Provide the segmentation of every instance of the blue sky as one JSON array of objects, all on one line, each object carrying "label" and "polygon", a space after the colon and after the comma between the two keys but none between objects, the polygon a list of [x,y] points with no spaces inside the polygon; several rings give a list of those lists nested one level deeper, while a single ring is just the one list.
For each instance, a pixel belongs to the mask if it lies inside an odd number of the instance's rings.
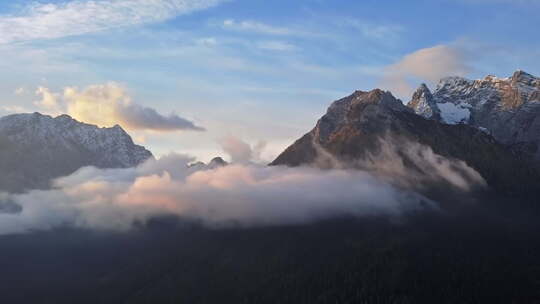
[{"label": "blue sky", "polygon": [[0,4],[0,84],[0,115],[38,111],[53,115],[67,113],[80,120],[105,126],[115,122],[125,126],[138,142],[147,146],[158,155],[172,151],[192,154],[204,160],[222,154],[220,143],[226,137],[237,137],[253,145],[265,141],[260,161],[271,160],[278,152],[312,127],[331,102],[357,89],[366,90],[379,87],[390,90],[406,102],[412,90],[424,81],[432,87],[440,77],[455,75],[477,78],[490,74],[506,77],[518,68],[540,76],[540,41],[538,37],[540,0],[450,0],[412,1],[278,0],[82,0],[60,1],[41,1],[5,1]]}]

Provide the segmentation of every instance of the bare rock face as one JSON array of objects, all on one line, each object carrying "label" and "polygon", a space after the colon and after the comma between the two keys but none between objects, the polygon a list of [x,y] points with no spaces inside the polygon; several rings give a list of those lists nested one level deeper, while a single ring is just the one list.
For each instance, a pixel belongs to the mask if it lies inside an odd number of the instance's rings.
[{"label": "bare rock face", "polygon": [[[414,97],[408,105],[418,114],[448,124],[464,123],[474,126],[491,134],[499,141],[529,155],[533,159],[540,165],[540,78],[531,75],[522,71],[516,71],[511,78],[498,78],[491,75],[479,80],[470,80],[459,77],[451,77],[442,79],[433,93],[434,103],[419,103]],[[439,111],[440,115],[430,115],[430,111],[425,109],[426,104],[434,114]],[[419,90],[426,90],[422,86]]]},{"label": "bare rock face", "polygon": [[[393,112],[402,112],[413,113],[410,109],[404,106],[402,102],[394,98],[391,93],[377,89],[369,92],[357,91],[349,96],[332,103],[327,112],[317,123],[316,127],[283,152],[271,165],[283,165],[296,166],[315,163],[320,154],[317,150],[319,146],[333,152],[341,158],[354,158],[376,145],[376,139],[385,134],[390,127],[394,118]],[[330,167],[334,165],[318,163],[318,165],[324,167]]]},{"label": "bare rock face", "polygon": [[31,114],[16,114],[0,118],[0,173],[0,191],[17,192],[32,189],[49,187],[52,179],[70,174],[83,166],[93,166],[101,168],[123,168],[135,166],[154,156],[143,147],[134,144],[130,136],[118,125],[111,128],[103,128],[79,122],[66,115],[62,115],[55,118],[37,113]]},{"label": "bare rock face", "polygon": [[422,84],[413,95],[412,99],[409,103],[409,107],[413,108],[417,114],[422,116],[426,118],[430,118],[438,120],[441,120],[440,111],[434,98],[431,92],[426,84]]},{"label": "bare rock face", "polygon": [[[398,159],[398,167],[405,167],[408,173],[403,176],[411,182],[423,183],[422,176],[433,176],[433,171],[439,171],[443,165],[456,172],[466,172],[464,183],[472,182],[476,177],[468,172],[472,169],[481,175],[487,184],[498,190],[510,193],[527,191],[538,187],[539,173],[531,169],[530,163],[523,157],[497,141],[490,135],[475,127],[464,124],[445,124],[433,119],[427,119],[417,114],[390,93],[376,89],[370,92],[357,92],[332,104],[325,115],[319,120],[315,128],[286,149],[271,165],[281,165],[292,166],[309,165],[325,168],[346,167],[381,170],[395,165],[391,163]],[[369,167],[373,159],[379,159],[375,167]],[[388,153],[388,147],[391,147],[391,157],[384,158]],[[390,174],[400,174],[394,170]],[[425,97],[429,98],[429,94],[422,94]]]}]

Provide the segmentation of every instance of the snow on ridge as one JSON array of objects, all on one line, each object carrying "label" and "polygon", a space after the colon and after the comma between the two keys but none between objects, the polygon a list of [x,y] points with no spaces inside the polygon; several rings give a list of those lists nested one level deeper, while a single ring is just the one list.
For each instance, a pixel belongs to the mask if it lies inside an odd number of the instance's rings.
[{"label": "snow on ridge", "polygon": [[112,162],[123,167],[130,167],[139,164],[153,155],[143,147],[134,144],[130,136],[121,127],[101,128],[97,126],[79,122],[66,115],[61,115],[55,118],[37,113],[30,114],[14,114],[0,118],[0,133],[6,136],[12,141],[25,145],[36,145],[45,151],[55,151],[60,148],[68,150],[76,150],[81,149],[94,153],[97,158],[108,164]]},{"label": "snow on ridge", "polygon": [[449,124],[467,123],[469,121],[471,113],[470,110],[471,105],[466,103],[455,104],[450,102],[444,103],[438,103],[437,105],[440,111],[441,117],[444,123]]},{"label": "snow on ridge", "polygon": [[462,77],[458,76],[449,76],[451,77],[446,77],[441,79],[437,86],[435,91],[439,91],[443,89],[447,89],[460,87],[470,85],[475,81]]}]

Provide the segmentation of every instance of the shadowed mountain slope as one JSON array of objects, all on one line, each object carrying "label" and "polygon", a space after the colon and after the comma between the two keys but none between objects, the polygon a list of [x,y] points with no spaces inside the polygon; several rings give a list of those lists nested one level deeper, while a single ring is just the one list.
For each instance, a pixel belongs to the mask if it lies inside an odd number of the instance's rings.
[{"label": "shadowed mountain slope", "polygon": [[[405,106],[389,92],[376,89],[369,92],[358,91],[347,97],[334,102],[323,117],[318,121],[316,127],[284,151],[271,165],[285,165],[289,166],[312,165],[325,168],[346,167],[382,171],[393,177],[406,169],[401,180],[409,184],[437,181],[433,173],[438,170],[444,182],[445,173],[440,167],[444,165],[455,173],[465,176],[465,183],[473,183],[475,176],[468,170],[472,168],[480,174],[487,184],[500,191],[507,193],[522,194],[534,191],[538,187],[539,173],[531,165],[524,156],[495,140],[492,136],[481,130],[470,125],[460,124],[454,125],[441,123],[415,114],[413,110]],[[446,177],[446,182],[452,182],[452,177]],[[415,188],[423,188],[417,184]]]}]

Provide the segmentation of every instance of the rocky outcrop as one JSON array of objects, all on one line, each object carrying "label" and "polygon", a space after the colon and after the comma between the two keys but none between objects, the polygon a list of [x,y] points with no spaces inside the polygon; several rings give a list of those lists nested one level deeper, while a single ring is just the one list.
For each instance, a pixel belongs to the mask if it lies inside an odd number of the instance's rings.
[{"label": "rocky outcrop", "polygon": [[0,191],[18,192],[30,189],[49,187],[51,179],[71,174],[78,169],[85,166],[93,166],[101,168],[123,168],[135,166],[152,157],[151,153],[143,147],[134,144],[130,136],[118,125],[111,128],[103,128],[79,122],[66,115],[62,115],[55,118],[37,113],[31,114],[17,114],[0,118],[0,182]]},{"label": "rocky outcrop", "polygon": [[426,84],[422,84],[413,95],[412,99],[409,103],[409,107],[413,108],[417,114],[422,116],[426,118],[441,120],[440,110],[432,94]]}]

